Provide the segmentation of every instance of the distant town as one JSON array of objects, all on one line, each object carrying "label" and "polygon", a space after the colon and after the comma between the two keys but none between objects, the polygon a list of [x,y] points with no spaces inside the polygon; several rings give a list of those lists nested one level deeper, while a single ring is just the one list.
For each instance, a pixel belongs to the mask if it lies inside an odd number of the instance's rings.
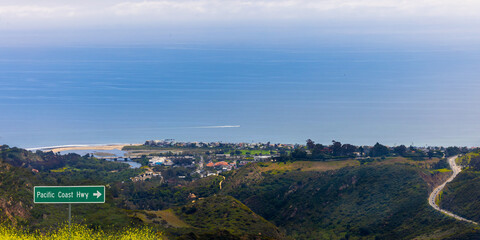
[{"label": "distant town", "polygon": [[261,162],[294,161],[300,160],[317,161],[326,161],[348,159],[355,159],[362,163],[373,161],[377,158],[400,156],[418,160],[444,157],[445,156],[470,151],[470,148],[428,146],[424,147],[407,146],[402,145],[390,147],[377,143],[372,146],[356,146],[349,144],[344,144],[333,140],[331,145],[318,144],[308,138],[305,145],[300,144],[262,143],[234,143],[212,142],[178,142],[173,139],[165,139],[163,140],[148,140],[142,145],[124,146],[122,150],[126,151],[126,157],[142,164],[148,170],[137,176],[130,179],[135,182],[155,178],[160,178],[166,182],[179,182],[183,180],[187,181],[219,174],[236,169],[250,163]]}]

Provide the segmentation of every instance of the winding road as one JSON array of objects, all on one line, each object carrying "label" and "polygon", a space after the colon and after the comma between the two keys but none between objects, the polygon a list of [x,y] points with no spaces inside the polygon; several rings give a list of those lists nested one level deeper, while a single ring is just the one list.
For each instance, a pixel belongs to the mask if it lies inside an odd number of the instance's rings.
[{"label": "winding road", "polygon": [[452,176],[449,178],[443,183],[434,189],[430,195],[428,199],[429,204],[435,209],[449,216],[456,218],[456,219],[474,224],[478,224],[478,223],[471,220],[466,219],[455,214],[440,208],[435,202],[435,200],[440,193],[448,182],[451,182],[461,171],[462,170],[460,166],[456,165],[455,159],[456,160],[458,156],[459,155],[448,158],[448,162],[453,172]]},{"label": "winding road", "polygon": [[222,179],[219,184],[220,190],[222,189],[222,183],[225,179],[225,176],[221,176],[223,177],[223,181]]}]

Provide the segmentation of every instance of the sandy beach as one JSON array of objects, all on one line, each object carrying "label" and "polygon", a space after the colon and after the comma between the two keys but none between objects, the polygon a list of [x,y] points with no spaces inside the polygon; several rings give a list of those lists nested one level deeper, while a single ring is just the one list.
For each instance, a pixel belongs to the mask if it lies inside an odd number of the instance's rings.
[{"label": "sandy beach", "polygon": [[113,144],[111,145],[93,145],[87,146],[89,145],[77,146],[64,146],[54,147],[46,149],[43,149],[43,151],[53,151],[54,153],[62,151],[77,150],[85,150],[89,149],[98,150],[112,150],[116,149],[120,150],[125,146],[137,146],[142,144]]}]

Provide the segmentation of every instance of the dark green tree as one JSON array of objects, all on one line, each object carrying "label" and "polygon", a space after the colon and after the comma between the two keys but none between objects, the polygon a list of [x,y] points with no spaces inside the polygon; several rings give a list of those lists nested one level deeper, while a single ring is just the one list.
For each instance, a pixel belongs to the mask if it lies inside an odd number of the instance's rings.
[{"label": "dark green tree", "polygon": [[314,141],[313,141],[310,139],[309,139],[305,142],[308,142],[306,144],[308,149],[310,150],[314,149],[315,145]]},{"label": "dark green tree", "polygon": [[379,157],[388,155],[390,151],[389,152],[389,148],[385,146],[380,144],[377,142],[371,150],[370,155],[372,157]]},{"label": "dark green tree", "polygon": [[401,156],[405,156],[405,154],[407,150],[406,146],[404,145],[399,145],[401,146],[394,147],[394,152],[399,155]]}]

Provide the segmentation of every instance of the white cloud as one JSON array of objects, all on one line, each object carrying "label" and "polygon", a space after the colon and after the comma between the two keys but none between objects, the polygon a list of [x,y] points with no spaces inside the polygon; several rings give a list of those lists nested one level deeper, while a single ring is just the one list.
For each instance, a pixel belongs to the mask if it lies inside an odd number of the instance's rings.
[{"label": "white cloud", "polygon": [[69,42],[73,45],[89,42],[93,43],[102,42],[107,43],[124,41],[126,43],[191,42],[222,41],[231,39],[235,41],[254,40],[286,41],[286,39],[311,39],[317,36],[333,36],[337,34],[382,34],[386,36],[404,36],[408,39],[412,38],[447,39],[463,39],[476,42],[480,35],[480,1],[476,0],[453,1],[449,0],[157,0],[136,1],[132,0],[90,0],[74,1],[52,0],[3,0],[0,4],[0,44],[11,45],[45,44]]},{"label": "white cloud", "polygon": [[6,6],[0,6],[0,16],[3,18],[28,18],[32,19],[39,18],[49,18],[70,17],[75,16],[77,9],[73,7],[69,6],[50,7],[34,5],[8,5]]},{"label": "white cloud", "polygon": [[284,20],[330,20],[341,21],[361,19],[366,20],[418,18],[438,18],[442,19],[473,18],[480,18],[480,1],[474,0],[453,1],[445,0],[257,0],[171,0],[149,1],[94,1],[88,0],[74,3],[70,1],[66,6],[65,1],[52,1],[43,1],[40,5],[38,1],[22,1],[18,3],[12,0],[10,4],[0,4],[0,28],[5,26],[1,25],[2,21],[7,22],[11,25],[39,26],[43,20],[50,26],[67,26],[73,22],[77,25],[86,25],[137,24],[144,24],[146,20],[151,23],[169,21],[189,22],[208,21],[241,21]]},{"label": "white cloud", "polygon": [[219,21],[226,20],[230,21],[287,20],[339,20],[360,19],[364,20],[383,19],[426,18],[479,18],[480,2],[468,0],[460,2],[456,1],[434,0],[295,0],[242,0],[224,1],[218,0],[178,1],[164,0],[162,1],[123,2],[114,5],[106,10],[120,17],[124,16],[135,17],[139,20],[148,18],[150,20],[205,21]]}]

